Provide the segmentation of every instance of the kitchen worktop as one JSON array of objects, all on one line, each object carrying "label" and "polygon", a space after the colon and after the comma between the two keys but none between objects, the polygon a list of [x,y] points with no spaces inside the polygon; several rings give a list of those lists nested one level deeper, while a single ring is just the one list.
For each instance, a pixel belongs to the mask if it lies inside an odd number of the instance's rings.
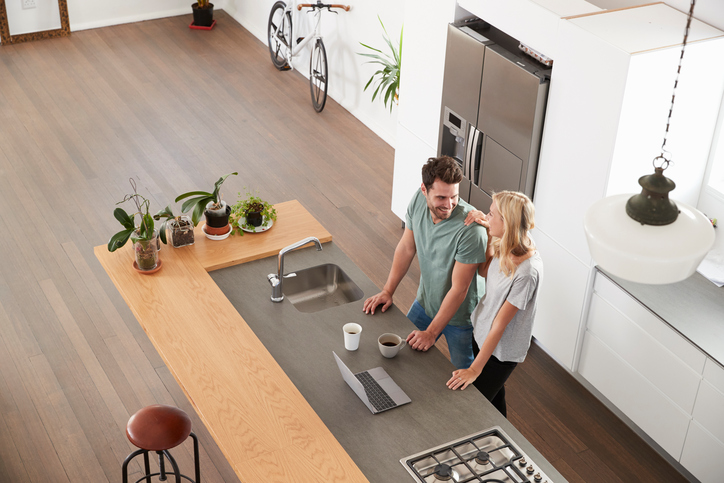
[{"label": "kitchen worktop", "polygon": [[[212,272],[211,276],[284,371],[369,480],[375,482],[404,482],[413,480],[399,462],[401,458],[496,425],[501,426],[522,449],[555,481],[562,481],[561,477],[504,417],[473,387],[463,391],[451,391],[445,385],[455,367],[436,349],[423,353],[405,348],[393,359],[385,359],[378,350],[377,337],[387,331],[405,337],[415,328],[404,314],[394,306],[386,312],[367,316],[362,310],[364,299],[379,290],[364,274],[333,242],[324,245],[321,252],[312,247],[288,253],[285,257],[285,272],[326,263],[338,264],[364,292],[364,297],[358,301],[313,313],[300,313],[290,302],[272,303],[266,275],[276,271],[276,258],[270,258]],[[333,356],[334,350],[354,373],[382,366],[412,399],[412,403],[375,415],[370,412],[343,380]],[[363,327],[359,350],[345,351],[342,325],[354,321]]]},{"label": "kitchen worktop", "polygon": [[[435,349],[423,354],[405,348],[394,360],[382,359],[376,346],[376,336],[387,331],[406,336],[412,326],[398,309],[367,317],[361,311],[362,300],[313,314],[301,314],[287,301],[274,305],[269,299],[271,290],[265,275],[276,271],[276,258],[266,258],[277,254],[280,249],[308,236],[315,236],[325,244],[322,252],[307,248],[287,254],[287,271],[328,262],[339,264],[368,296],[379,290],[331,241],[331,235],[296,201],[277,204],[278,220],[268,232],[212,242],[205,238],[197,226],[195,245],[178,249],[164,246],[161,252],[162,270],[152,275],[140,275],[133,270],[131,244],[110,254],[103,245],[93,250],[241,481],[290,482],[371,482],[412,481],[398,459],[497,424],[556,482],[565,480],[475,389],[452,392],[443,385],[454,367]],[[334,349],[353,372],[383,366],[412,399],[413,403],[373,416],[342,379],[331,353]],[[353,320],[364,326],[360,350],[350,353],[343,348],[342,324]]]},{"label": "kitchen worktop", "polygon": [[690,277],[680,282],[663,285],[653,285],[630,282],[614,276],[598,268],[600,272],[636,299],[643,305],[685,338],[698,347],[720,365],[724,367],[724,289],[713,284],[699,273],[695,273]]}]

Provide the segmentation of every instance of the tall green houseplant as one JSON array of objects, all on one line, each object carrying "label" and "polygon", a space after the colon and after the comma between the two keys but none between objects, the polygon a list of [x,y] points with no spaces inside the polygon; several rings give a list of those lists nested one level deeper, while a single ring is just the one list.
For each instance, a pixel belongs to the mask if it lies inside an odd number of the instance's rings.
[{"label": "tall green houseplant", "polygon": [[376,86],[372,97],[373,103],[379,94],[384,103],[385,107],[389,104],[390,113],[399,95],[402,49],[403,29],[401,28],[399,47],[393,44],[380,17],[378,17],[384,33],[383,37],[388,47],[390,52],[386,53],[381,50],[360,42],[360,45],[377,53],[357,53],[359,55],[373,59],[365,63],[378,64],[382,67],[374,73],[364,87],[365,92],[370,85]]}]

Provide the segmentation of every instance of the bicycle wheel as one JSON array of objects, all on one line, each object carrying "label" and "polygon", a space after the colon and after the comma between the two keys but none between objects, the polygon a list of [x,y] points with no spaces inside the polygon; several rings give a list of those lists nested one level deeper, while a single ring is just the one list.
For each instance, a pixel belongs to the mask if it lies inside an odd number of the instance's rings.
[{"label": "bicycle wheel", "polygon": [[286,57],[287,50],[291,49],[292,23],[290,12],[285,11],[286,5],[282,0],[275,2],[271,10],[268,22],[268,43],[271,59],[275,67],[280,70],[285,70],[289,69]]},{"label": "bicycle wheel", "polygon": [[312,101],[314,108],[317,112],[321,112],[324,108],[327,96],[328,78],[327,58],[325,48],[321,39],[318,39],[313,46],[310,61],[310,86]]}]

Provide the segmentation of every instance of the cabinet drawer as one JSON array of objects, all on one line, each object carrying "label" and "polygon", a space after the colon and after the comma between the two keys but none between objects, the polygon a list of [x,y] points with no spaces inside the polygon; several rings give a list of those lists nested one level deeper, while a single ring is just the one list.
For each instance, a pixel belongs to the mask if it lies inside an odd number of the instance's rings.
[{"label": "cabinet drawer", "polygon": [[706,364],[704,370],[704,379],[714,386],[719,392],[724,393],[724,369],[710,358],[707,358]]},{"label": "cabinet drawer", "polygon": [[695,421],[691,421],[680,463],[689,471],[702,483],[721,483],[724,472],[724,443],[715,438]]},{"label": "cabinet drawer", "polygon": [[721,442],[724,443],[724,394],[720,392],[711,384],[707,380],[703,380],[697,397],[693,415],[694,419],[706,429]]},{"label": "cabinet drawer", "polygon": [[701,376],[641,327],[605,300],[596,292],[592,297],[587,326],[589,331],[596,335],[604,344],[668,397],[688,414],[692,413]]},{"label": "cabinet drawer", "polygon": [[690,417],[644,377],[613,352],[591,332],[587,331],[584,337],[579,368],[579,372],[611,402],[645,432],[675,459],[679,460],[690,419]]},{"label": "cabinet drawer", "polygon": [[597,272],[594,285],[594,292],[629,319],[634,322],[643,330],[674,354],[698,374],[702,373],[706,359],[705,354],[669,326],[616,284],[600,273]]}]

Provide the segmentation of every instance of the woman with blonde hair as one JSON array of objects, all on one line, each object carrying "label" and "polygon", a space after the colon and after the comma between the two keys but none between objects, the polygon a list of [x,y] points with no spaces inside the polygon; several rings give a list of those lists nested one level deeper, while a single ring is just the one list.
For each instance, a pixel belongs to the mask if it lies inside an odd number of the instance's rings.
[{"label": "woman with blonde hair", "polygon": [[519,192],[504,191],[494,194],[488,216],[479,211],[470,211],[465,224],[476,222],[486,227],[492,242],[488,244],[485,263],[480,265],[479,274],[486,279],[486,294],[478,303],[471,316],[474,329],[473,350],[476,359],[469,368],[454,371],[447,385],[450,389],[465,389],[470,383],[480,390],[502,414],[506,415],[505,391],[504,384],[518,363],[524,360],[530,345],[539,289],[543,274],[543,263],[529,232],[534,226],[535,207],[527,196]]}]

